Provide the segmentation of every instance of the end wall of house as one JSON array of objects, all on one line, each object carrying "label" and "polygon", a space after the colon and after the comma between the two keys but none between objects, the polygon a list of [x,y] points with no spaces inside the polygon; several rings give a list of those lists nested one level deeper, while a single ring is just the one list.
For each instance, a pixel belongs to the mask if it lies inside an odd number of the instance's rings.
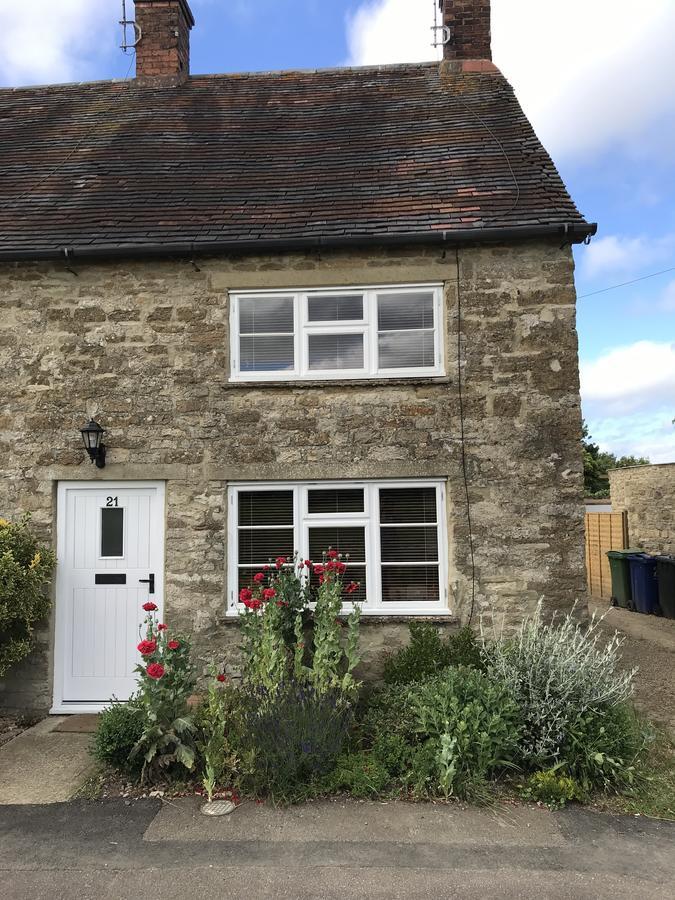
[{"label": "end wall of house", "polygon": [[675,555],[675,463],[660,464],[628,467],[609,471],[612,508],[614,512],[627,512],[628,520],[629,546],[642,549],[652,554]]},{"label": "end wall of house", "polygon": [[[80,264],[17,264],[0,266],[0,363],[3,372],[0,412],[0,514],[12,518],[27,510],[44,540],[54,541],[56,483],[63,479],[166,480],[167,490],[166,531],[166,618],[193,633],[202,660],[227,656],[230,668],[236,670],[237,627],[226,619],[226,487],[233,480],[441,477],[447,484],[449,589],[452,624],[481,616],[514,624],[543,597],[547,608],[567,610],[584,595],[582,466],[572,251],[551,242],[448,250],[414,249],[201,259],[197,262],[160,260]],[[237,289],[416,283],[444,282],[447,378],[365,383],[245,385],[229,383],[229,291]],[[51,700],[51,626],[46,624],[33,657],[0,683],[0,706],[46,710]],[[376,671],[384,651],[406,641],[407,623],[388,620],[363,626],[365,661]],[[108,460],[102,472],[89,465],[77,431],[88,416],[97,416],[107,429]],[[458,350],[461,346],[464,419],[464,456],[458,392]],[[464,474],[468,485],[474,551],[472,567]]]}]

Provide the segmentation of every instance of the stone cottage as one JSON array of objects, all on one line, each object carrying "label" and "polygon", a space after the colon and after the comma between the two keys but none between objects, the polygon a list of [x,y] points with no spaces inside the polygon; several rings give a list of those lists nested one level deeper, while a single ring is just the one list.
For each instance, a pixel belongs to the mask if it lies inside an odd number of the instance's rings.
[{"label": "stone cottage", "polygon": [[[0,364],[0,514],[13,518],[25,511],[58,552],[53,614],[33,657],[7,677],[0,687],[4,707],[65,712],[94,710],[131,692],[140,604],[152,596],[170,624],[192,631],[200,659],[216,658],[236,669],[238,591],[260,564],[278,554],[318,557],[329,545],[349,553],[362,607],[365,664],[375,668],[383,650],[404,641],[410,617],[429,617],[441,627],[478,619],[480,613],[515,622],[542,597],[549,608],[568,609],[585,591],[575,289],[571,247],[596,232],[576,208],[505,78],[490,60],[490,0],[444,0],[444,60],[440,63],[206,76],[189,74],[189,38],[194,21],[186,0],[136,0],[137,69],[135,79],[0,90]],[[93,465],[79,432],[90,418],[104,428],[105,457],[91,434]]]}]

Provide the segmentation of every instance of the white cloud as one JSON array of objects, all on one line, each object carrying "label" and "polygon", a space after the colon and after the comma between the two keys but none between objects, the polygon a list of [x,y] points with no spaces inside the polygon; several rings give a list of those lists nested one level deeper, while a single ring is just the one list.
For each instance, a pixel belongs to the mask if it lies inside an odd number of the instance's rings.
[{"label": "white cloud", "polygon": [[587,414],[603,418],[608,416],[655,412],[670,409],[672,418],[675,413],[675,343],[642,340],[627,346],[613,348],[595,360],[581,363],[581,386],[582,400]]},{"label": "white cloud", "polygon": [[644,236],[631,237],[618,235],[611,235],[594,239],[585,251],[582,264],[584,275],[590,278],[608,275],[620,276],[619,275],[637,276],[648,274],[651,267],[670,264],[675,265],[675,234],[668,234],[658,238],[648,238]]},{"label": "white cloud", "polygon": [[[64,82],[95,77],[95,59],[108,51],[113,52],[122,32],[118,24],[121,10],[120,0],[19,0],[0,0],[0,83],[9,85]],[[130,1],[129,6],[132,15],[133,7]]]},{"label": "white cloud", "polygon": [[666,414],[662,415],[645,414],[641,415],[624,416],[607,419],[587,417],[587,422],[593,440],[604,451],[612,452],[617,456],[627,456],[646,457],[653,463],[662,463],[675,462],[675,428],[670,417]]},{"label": "white cloud", "polygon": [[[566,0],[565,4],[535,0],[492,0],[494,59],[508,77],[545,145],[558,155],[572,155],[621,143],[642,154],[668,155],[670,145],[667,130],[675,134],[675,55],[672,48],[672,36],[675,31],[675,4],[670,0],[594,0]],[[435,58],[430,42],[433,8],[431,0],[365,0],[347,23],[348,42],[353,64],[427,60]],[[640,138],[658,119],[660,132],[657,140],[646,142]]]}]

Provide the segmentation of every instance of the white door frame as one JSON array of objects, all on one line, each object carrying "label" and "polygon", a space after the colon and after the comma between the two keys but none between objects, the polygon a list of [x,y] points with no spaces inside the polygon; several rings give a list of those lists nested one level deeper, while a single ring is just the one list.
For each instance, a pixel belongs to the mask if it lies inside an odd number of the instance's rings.
[{"label": "white door frame", "polygon": [[65,703],[63,697],[65,670],[65,628],[67,620],[65,605],[65,591],[66,569],[60,563],[63,558],[65,551],[67,505],[65,501],[67,490],[81,490],[110,491],[126,489],[156,489],[160,512],[157,534],[162,550],[161,562],[155,573],[155,587],[156,595],[152,598],[158,607],[158,615],[162,621],[164,602],[165,534],[166,504],[166,481],[134,481],[116,480],[76,481],[60,480],[57,486],[56,534],[57,538],[57,561],[54,606],[55,611],[53,685],[53,703],[50,714],[98,713],[108,704],[104,702],[98,703],[77,702]]}]

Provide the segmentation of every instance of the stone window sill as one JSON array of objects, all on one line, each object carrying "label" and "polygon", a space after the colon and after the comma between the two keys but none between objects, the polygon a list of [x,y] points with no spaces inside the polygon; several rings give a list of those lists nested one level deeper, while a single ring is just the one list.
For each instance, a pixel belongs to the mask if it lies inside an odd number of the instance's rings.
[{"label": "stone window sill", "polygon": [[[408,624],[413,621],[423,621],[445,626],[459,624],[459,618],[450,611],[432,613],[386,614],[363,611],[359,622],[363,626],[390,624]],[[239,617],[239,611],[228,611],[222,619],[222,624],[237,624]],[[340,613],[338,617],[346,622],[348,613]]]},{"label": "stone window sill", "polygon": [[383,387],[387,386],[416,385],[444,385],[453,383],[449,376],[431,376],[433,377],[388,378],[312,380],[270,381],[229,382],[223,387],[227,390],[278,389],[283,388],[288,390],[309,389],[323,389],[335,387],[344,388]]}]

